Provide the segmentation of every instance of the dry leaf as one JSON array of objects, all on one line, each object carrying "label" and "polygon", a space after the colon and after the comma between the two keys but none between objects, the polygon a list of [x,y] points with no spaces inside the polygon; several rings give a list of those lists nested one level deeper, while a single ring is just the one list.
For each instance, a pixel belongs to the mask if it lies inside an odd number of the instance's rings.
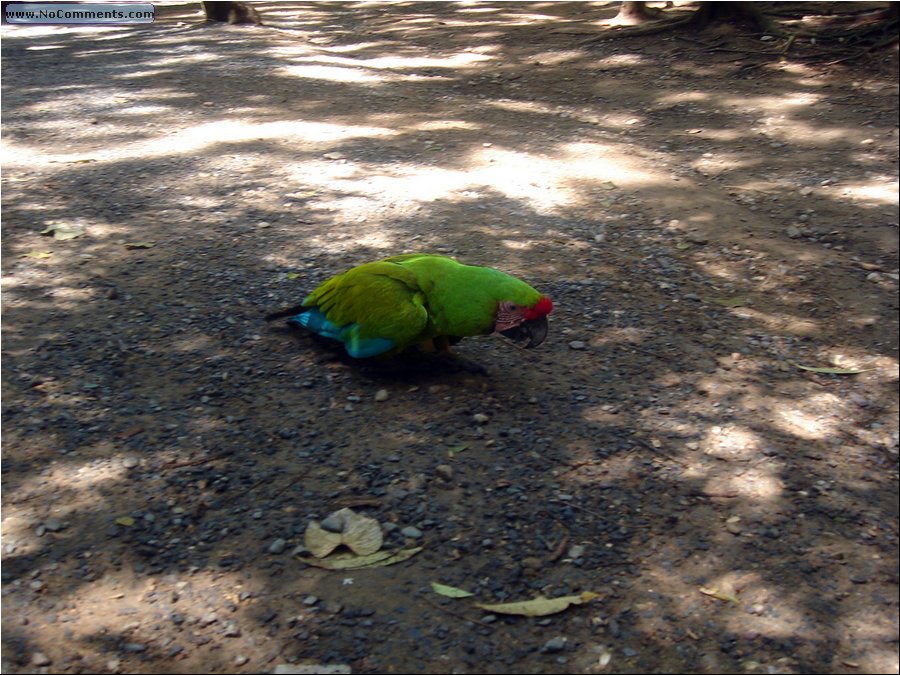
[{"label": "dry leaf", "polygon": [[133,526],[135,522],[134,518],[127,516],[116,518],[115,523],[119,525],[128,527]]},{"label": "dry leaf", "polygon": [[317,521],[311,521],[307,527],[304,536],[304,545],[316,558],[323,558],[329,554],[341,544],[342,537],[341,533],[329,532],[323,529]]},{"label": "dry leaf", "polygon": [[423,547],[410,548],[397,551],[379,551],[370,555],[358,556],[348,552],[339,553],[324,559],[302,556],[298,559],[312,566],[333,570],[351,570],[381,567],[405,561],[421,551]]},{"label": "dry leaf", "polygon": [[57,240],[66,240],[78,237],[85,233],[84,227],[79,225],[68,225],[57,223],[48,226],[39,233],[42,235],[52,235]]},{"label": "dry leaf", "polygon": [[363,556],[374,553],[381,548],[383,541],[383,535],[381,527],[377,520],[356,513],[349,509],[341,509],[347,512],[344,517],[344,522],[341,543],[347,546],[358,556]]},{"label": "dry leaf", "polygon": [[21,257],[25,257],[39,259],[45,259],[51,257],[52,253],[47,251],[30,251],[21,255]]},{"label": "dry leaf", "polygon": [[704,594],[719,600],[729,602],[736,604],[741,604],[737,597],[731,594],[723,592],[718,589],[712,588],[701,587],[697,590]]},{"label": "dry leaf", "polygon": [[461,598],[474,596],[474,594],[468,591],[454,587],[441,584],[435,582],[431,582],[431,588],[437,593],[443,596],[451,598]]},{"label": "dry leaf", "polygon": [[738,297],[732,298],[723,298],[713,299],[712,301],[717,304],[726,307],[738,307],[748,305],[750,304],[750,300],[746,298]]},{"label": "dry leaf", "polygon": [[549,598],[539,597],[529,601],[488,605],[480,604],[475,605],[482,609],[493,613],[510,614],[533,617],[554,614],[562,611],[573,605],[578,605],[592,600],[600,596],[595,593],[587,591],[577,595]]}]

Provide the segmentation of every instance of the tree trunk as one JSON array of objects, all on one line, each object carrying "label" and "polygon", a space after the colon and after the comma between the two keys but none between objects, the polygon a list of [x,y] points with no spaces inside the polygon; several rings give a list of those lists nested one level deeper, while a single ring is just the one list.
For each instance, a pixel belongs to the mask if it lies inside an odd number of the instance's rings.
[{"label": "tree trunk", "polygon": [[621,2],[618,13],[614,19],[614,23],[631,25],[657,19],[658,15],[647,8],[645,1],[629,1]]},{"label": "tree trunk", "polygon": [[229,24],[254,24],[258,25],[262,23],[259,13],[247,3],[231,1],[212,1],[208,2],[201,2],[207,21],[216,22],[225,22]]},{"label": "tree trunk", "polygon": [[771,30],[782,32],[775,23],[766,17],[755,2],[723,1],[702,1],[689,23],[692,25],[701,28],[720,22],[728,23],[745,22],[764,32]]}]

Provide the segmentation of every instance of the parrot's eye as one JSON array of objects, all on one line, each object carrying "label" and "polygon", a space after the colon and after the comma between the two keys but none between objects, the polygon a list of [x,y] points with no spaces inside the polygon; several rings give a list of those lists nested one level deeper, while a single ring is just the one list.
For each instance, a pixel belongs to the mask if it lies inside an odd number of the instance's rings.
[{"label": "parrot's eye", "polygon": [[516,311],[520,308],[518,306],[514,304],[510,304],[509,306],[509,310],[512,311]]}]

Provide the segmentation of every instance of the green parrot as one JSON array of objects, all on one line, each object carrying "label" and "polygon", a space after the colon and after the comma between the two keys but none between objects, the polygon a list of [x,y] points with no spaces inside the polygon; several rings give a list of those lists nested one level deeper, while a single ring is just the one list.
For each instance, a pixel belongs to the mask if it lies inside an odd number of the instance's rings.
[{"label": "green parrot", "polygon": [[465,265],[449,257],[431,254],[405,254],[359,265],[322,283],[297,306],[267,315],[266,320],[288,317],[288,323],[301,326],[321,336],[342,342],[348,354],[355,358],[398,354],[415,345],[425,351],[446,350],[463,337],[498,332],[517,342],[527,341],[525,347],[535,347],[545,340],[548,329],[547,317],[553,306],[550,299],[519,279],[493,268]]}]

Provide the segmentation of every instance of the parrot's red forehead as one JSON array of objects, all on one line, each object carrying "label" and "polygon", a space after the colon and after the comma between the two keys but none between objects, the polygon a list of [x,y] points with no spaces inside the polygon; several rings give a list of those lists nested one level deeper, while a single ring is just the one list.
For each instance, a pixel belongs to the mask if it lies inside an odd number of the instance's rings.
[{"label": "parrot's red forehead", "polygon": [[532,308],[527,311],[526,320],[531,320],[546,316],[548,314],[553,310],[553,304],[549,297],[543,295],[539,300]]}]

